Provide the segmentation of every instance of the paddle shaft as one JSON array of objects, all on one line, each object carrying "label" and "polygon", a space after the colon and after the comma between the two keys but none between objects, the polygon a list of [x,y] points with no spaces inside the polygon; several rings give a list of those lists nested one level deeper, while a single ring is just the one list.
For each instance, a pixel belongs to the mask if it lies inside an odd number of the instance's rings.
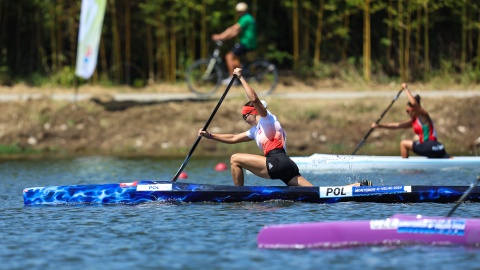
[{"label": "paddle shaft", "polygon": [[[237,74],[234,74],[233,77],[227,87],[208,120],[202,130],[205,132],[213,118],[220,106],[234,82],[237,78]],[[196,140],[194,144],[190,150],[186,158],[180,167],[176,174],[172,180],[172,182],[176,182],[176,181],[183,170],[187,164],[195,149],[202,137],[202,136],[199,135]]]},{"label": "paddle shaft", "polygon": [[[391,102],[389,106],[383,112],[376,122],[374,123],[378,124],[384,116],[392,106],[396,100],[397,100],[401,93],[403,89],[401,90],[400,90]],[[371,128],[361,141],[357,146],[353,152],[352,155],[355,155],[358,150],[362,147],[366,140],[372,132],[374,128]]]},{"label": "paddle shaft", "polygon": [[480,174],[477,178],[476,182],[475,182],[471,184],[469,189],[462,195],[456,203],[455,205],[450,211],[447,216],[448,217],[450,217],[453,213],[458,207],[467,197],[479,183],[480,181]]}]

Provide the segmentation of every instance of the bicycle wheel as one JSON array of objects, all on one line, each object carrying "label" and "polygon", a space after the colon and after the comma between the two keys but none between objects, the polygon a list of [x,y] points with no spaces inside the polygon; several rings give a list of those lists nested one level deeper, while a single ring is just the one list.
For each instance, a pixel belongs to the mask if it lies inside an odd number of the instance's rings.
[{"label": "bicycle wheel", "polygon": [[208,95],[213,93],[217,90],[221,83],[222,77],[222,71],[218,65],[216,65],[215,61],[212,57],[212,59],[201,59],[194,62],[187,70],[186,74],[186,78],[188,86],[191,91],[200,95]]},{"label": "bicycle wheel", "polygon": [[274,64],[270,63],[266,61],[254,61],[246,67],[245,73],[244,77],[256,92],[260,94],[267,95],[271,94],[275,88],[278,83],[278,72]]}]

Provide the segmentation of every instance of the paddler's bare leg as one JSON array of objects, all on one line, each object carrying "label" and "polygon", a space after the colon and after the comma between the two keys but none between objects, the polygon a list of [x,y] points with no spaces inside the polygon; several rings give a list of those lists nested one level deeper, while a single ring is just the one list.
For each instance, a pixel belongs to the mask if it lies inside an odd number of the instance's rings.
[{"label": "paddler's bare leg", "polygon": [[291,179],[288,183],[288,186],[314,186],[311,183],[302,176],[295,176],[295,177]]},{"label": "paddler's bare leg", "polygon": [[239,186],[244,186],[244,174],[243,169],[245,169],[260,177],[270,179],[266,166],[266,157],[257,155],[242,153],[238,153],[231,156],[231,172],[234,184],[234,185]]},{"label": "paddler's bare leg", "polygon": [[402,140],[400,144],[400,146],[401,154],[402,158],[408,158],[409,156],[409,151],[413,149],[413,141],[411,140]]}]

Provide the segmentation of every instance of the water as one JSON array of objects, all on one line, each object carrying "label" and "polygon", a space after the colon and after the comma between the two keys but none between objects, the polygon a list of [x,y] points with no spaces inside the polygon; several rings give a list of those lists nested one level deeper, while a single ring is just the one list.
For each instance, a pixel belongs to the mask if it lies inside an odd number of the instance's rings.
[{"label": "water", "polygon": [[[37,186],[129,182],[136,180],[170,180],[184,160],[163,160],[145,159],[131,160],[97,157],[87,157],[68,160],[8,161],[0,162],[0,199],[2,203],[0,219],[1,237],[0,251],[1,257],[0,269],[248,269],[403,269],[407,267],[411,269],[479,269],[480,249],[460,246],[447,247],[429,246],[371,247],[330,250],[263,250],[256,247],[256,236],[263,225],[272,224],[335,220],[366,219],[381,219],[396,213],[435,215],[446,215],[455,204],[402,204],[340,203],[327,205],[283,202],[217,204],[213,203],[181,204],[168,204],[150,203],[138,205],[92,205],[24,207],[22,193],[23,188]],[[315,185],[341,185],[369,178],[377,184],[432,185],[468,185],[474,181],[479,172],[467,170],[447,170],[438,172],[404,171],[386,171],[364,174],[353,174],[345,171],[341,174],[305,175]],[[217,172],[213,169],[219,161],[228,163],[228,159],[202,159],[191,158],[185,170],[189,176],[188,182],[205,183],[232,184],[229,171]],[[457,209],[453,216],[470,217],[480,217],[480,204],[465,203]],[[282,185],[281,181],[264,180],[247,174],[246,185]]]}]

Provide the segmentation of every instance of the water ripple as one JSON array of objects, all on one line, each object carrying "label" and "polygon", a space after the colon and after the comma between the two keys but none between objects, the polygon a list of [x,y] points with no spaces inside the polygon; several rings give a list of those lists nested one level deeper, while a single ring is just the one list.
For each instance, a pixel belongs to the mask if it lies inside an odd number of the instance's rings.
[{"label": "water ripple", "polygon": [[[461,247],[404,246],[394,247],[364,247],[352,249],[326,250],[257,250],[256,237],[263,225],[302,222],[361,219],[380,219],[396,213],[435,215],[446,215],[453,205],[424,203],[418,204],[339,203],[327,205],[280,202],[218,204],[212,203],[182,204],[165,204],[151,203],[136,205],[90,205],[23,207],[22,191],[25,187],[53,185],[126,182],[141,179],[169,180],[182,162],[181,160],[156,160],[152,159],[128,160],[95,157],[66,160],[16,161],[0,162],[0,199],[3,203],[0,217],[2,269],[246,269],[317,269],[321,267],[331,269],[403,269],[406,262],[412,262],[408,268],[417,269],[433,268],[444,269],[476,269],[480,256],[480,249]],[[340,174],[306,175],[315,185],[335,185],[366,178],[386,184],[425,185],[469,185],[477,175],[472,172],[448,171],[409,174],[384,172],[349,175]],[[219,159],[191,161],[187,167],[190,183],[231,184],[229,172],[215,172],[213,168]],[[456,210],[455,215],[465,217],[480,217],[480,208],[475,204],[463,204]],[[259,179],[251,175],[246,178],[247,184],[266,185],[279,184],[275,181]]]}]

